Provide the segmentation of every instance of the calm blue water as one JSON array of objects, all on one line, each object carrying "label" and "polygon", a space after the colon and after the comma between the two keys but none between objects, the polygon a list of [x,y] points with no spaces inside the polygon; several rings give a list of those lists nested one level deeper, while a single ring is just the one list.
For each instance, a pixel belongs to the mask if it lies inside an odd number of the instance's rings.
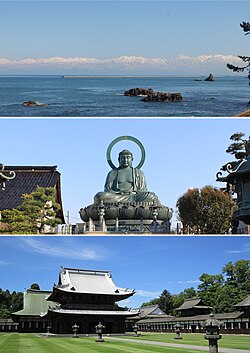
[{"label": "calm blue water", "polygon": [[[173,78],[167,77],[124,77],[115,78],[101,77],[79,78],[64,78],[60,76],[31,76],[7,77],[1,76],[0,81],[0,116],[13,117],[37,117],[41,116],[60,117],[139,117],[143,116],[148,117],[152,116],[157,117],[180,116],[178,117],[226,116],[230,117],[249,108],[248,102],[250,98],[250,89],[247,78],[238,76],[228,77],[219,77],[213,82],[196,81],[199,77],[177,77]],[[142,102],[140,97],[125,97],[121,94],[126,90],[136,87],[151,88],[158,91],[181,92],[184,101],[168,103],[150,103]],[[49,107],[23,107],[21,102],[33,100],[49,104]]]}]

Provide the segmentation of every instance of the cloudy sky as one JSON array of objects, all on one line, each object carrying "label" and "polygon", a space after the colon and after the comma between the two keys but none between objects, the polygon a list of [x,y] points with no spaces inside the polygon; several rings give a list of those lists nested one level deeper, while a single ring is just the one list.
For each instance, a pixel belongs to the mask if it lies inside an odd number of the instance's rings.
[{"label": "cloudy sky", "polygon": [[198,0],[194,1],[143,0],[139,1],[119,0],[83,1],[33,1],[4,1],[0,0],[0,41],[1,45],[0,60],[0,74],[128,74],[202,74],[206,71],[212,71],[216,74],[230,74],[226,67],[227,62],[238,64],[240,62],[236,55],[247,55],[247,48],[249,44],[249,38],[245,36],[239,25],[242,21],[248,21],[247,15],[250,9],[249,1]]},{"label": "cloudy sky", "polygon": [[58,237],[25,237],[0,237],[1,254],[0,265],[0,288],[19,291],[23,291],[33,283],[38,283],[41,289],[50,290],[58,280],[58,274],[61,266],[68,267],[98,270],[111,270],[115,283],[119,286],[136,290],[136,295],[122,303],[130,307],[138,307],[144,302],[156,297],[165,289],[169,290],[172,294],[178,293],[184,289],[192,286],[196,289],[199,284],[199,278],[202,273],[219,274],[226,263],[249,258],[250,248],[249,239],[245,237],[203,237],[199,236],[191,237],[187,236],[169,237],[128,237],[61,237],[59,242]]}]

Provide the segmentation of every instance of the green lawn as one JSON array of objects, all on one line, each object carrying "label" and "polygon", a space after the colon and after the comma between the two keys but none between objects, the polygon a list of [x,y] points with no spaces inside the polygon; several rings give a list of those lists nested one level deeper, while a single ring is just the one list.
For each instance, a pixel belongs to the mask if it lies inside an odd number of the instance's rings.
[{"label": "green lawn", "polygon": [[[175,334],[168,334],[164,333],[160,334],[156,333],[144,333],[137,339],[144,340],[148,340],[161,342],[187,344],[191,345],[206,346],[208,345],[208,341],[204,339],[204,334],[192,334],[184,333],[180,335],[184,338],[181,340],[174,340]],[[250,350],[250,336],[244,335],[246,336],[240,335],[222,335],[222,339],[218,341],[218,347]]]},{"label": "green lawn", "polygon": [[201,351],[189,349],[181,349],[148,345],[143,344],[143,342],[137,343],[131,343],[120,341],[112,341],[105,337],[106,342],[102,343],[96,343],[94,337],[76,339],[72,338],[43,338],[39,337],[34,334],[12,334],[8,333],[6,334],[0,334],[0,353],[148,353],[152,352],[161,353],[205,353]]},{"label": "green lawn", "polygon": [[[208,346],[208,342],[204,339],[202,334],[183,334],[183,340],[174,340],[175,334],[144,334],[138,338],[130,337],[122,337],[120,338],[135,339],[139,342],[136,343],[121,341],[114,341],[105,336],[105,343],[96,343],[94,337],[85,337],[77,339],[61,337],[63,338],[53,337],[45,338],[32,334],[15,334],[8,333],[4,334],[0,334],[0,353],[148,353],[152,352],[161,353],[204,353],[204,351],[156,346],[143,344],[143,340],[192,345],[201,346]],[[219,342],[219,346],[225,348],[245,349],[250,351],[250,336],[243,336],[223,335],[223,338]]]}]

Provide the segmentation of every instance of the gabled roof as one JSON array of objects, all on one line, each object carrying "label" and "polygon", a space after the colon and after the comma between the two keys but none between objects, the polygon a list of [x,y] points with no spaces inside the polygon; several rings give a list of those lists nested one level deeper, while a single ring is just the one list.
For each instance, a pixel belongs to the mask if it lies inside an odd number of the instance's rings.
[{"label": "gabled roof", "polygon": [[159,305],[152,305],[148,306],[144,306],[140,307],[140,312],[139,314],[140,318],[149,317],[147,316],[154,315],[166,315],[159,307]]},{"label": "gabled roof", "polygon": [[7,209],[12,209],[22,204],[23,199],[21,198],[22,194],[29,194],[33,192],[37,187],[37,186],[46,188],[49,187],[56,188],[56,201],[62,206],[58,213],[58,217],[62,220],[62,223],[65,223],[64,219],[62,203],[61,186],[61,182],[60,173],[56,170],[58,166],[5,166],[5,171],[13,171],[17,174],[14,179],[8,181],[6,184],[5,190],[0,190],[0,211]]},{"label": "gabled roof", "polygon": [[171,315],[160,315],[156,316],[150,317],[152,316],[150,316],[142,318],[141,320],[136,323],[156,323],[167,322],[171,322],[175,320],[175,317]]},{"label": "gabled roof", "polygon": [[42,316],[46,315],[49,308],[54,308],[56,304],[53,302],[47,301],[48,296],[51,294],[51,291],[44,291],[40,290],[28,289],[24,294],[24,308],[21,310],[11,314],[14,316],[24,316],[22,315],[31,316]]},{"label": "gabled roof", "polygon": [[238,307],[249,307],[250,305],[250,294],[249,296],[244,299],[244,300],[240,302],[233,306]]},{"label": "gabled roof", "polygon": [[200,298],[192,298],[190,299],[186,299],[182,305],[178,308],[174,309],[177,310],[183,310],[196,308],[199,309],[207,309],[211,308],[209,306],[205,306]]},{"label": "gabled roof", "polygon": [[54,285],[53,292],[50,299],[56,300],[58,290],[63,292],[72,294],[77,293],[85,294],[104,295],[109,295],[117,298],[117,300],[121,300],[129,297],[135,293],[136,291],[125,288],[121,288],[117,286],[114,282],[110,271],[88,270],[80,269],[66,268],[62,267],[59,274],[59,278],[58,285]]}]

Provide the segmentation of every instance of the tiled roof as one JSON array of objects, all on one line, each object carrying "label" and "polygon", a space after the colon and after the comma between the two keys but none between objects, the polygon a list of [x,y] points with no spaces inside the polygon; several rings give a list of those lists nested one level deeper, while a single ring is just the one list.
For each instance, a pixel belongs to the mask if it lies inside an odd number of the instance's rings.
[{"label": "tiled roof", "polygon": [[250,306],[250,294],[249,296],[244,299],[244,300],[240,302],[233,306],[237,307]]},{"label": "tiled roof", "polygon": [[19,316],[27,315],[30,316],[43,316],[47,314],[47,310],[51,307],[55,307],[55,303],[46,300],[47,298],[51,293],[50,291],[46,291],[29,289],[24,293],[24,308],[21,310],[12,314],[14,316],[12,317]]},{"label": "tiled roof", "polygon": [[184,302],[180,307],[175,309],[176,310],[181,310],[197,308],[203,309],[208,308],[210,307],[208,306],[203,305],[202,300],[199,298],[191,298],[193,299],[188,299],[184,301]]},{"label": "tiled roof", "polygon": [[[196,321],[203,322],[209,318],[209,314],[206,314],[202,315],[197,315],[186,317],[175,317],[168,315],[170,316],[159,316],[159,317],[143,319],[137,322],[140,324],[145,323],[143,324],[150,323],[161,323],[165,322],[169,323],[182,322],[191,322]],[[240,312],[236,311],[238,312],[226,313],[221,313],[215,314],[215,318],[219,320],[225,320],[236,319],[240,317],[243,313],[244,312]]]},{"label": "tiled roof", "polygon": [[141,318],[146,317],[150,315],[155,315],[153,314],[160,315],[165,314],[159,307],[159,305],[152,305],[148,306],[144,306],[140,307],[140,313],[139,315]]},{"label": "tiled roof", "polygon": [[23,199],[21,198],[22,194],[30,194],[35,190],[37,186],[46,188],[51,187],[56,188],[56,201],[61,205],[61,209],[58,214],[58,216],[64,224],[64,220],[62,204],[61,187],[61,182],[60,173],[56,170],[57,166],[5,166],[5,171],[14,171],[16,174],[15,178],[7,182],[6,183],[5,191],[0,188],[0,211],[7,209],[15,208],[22,204]]},{"label": "tiled roof", "polygon": [[158,315],[160,316],[155,317],[157,316],[152,317],[144,318],[137,322],[140,323],[156,323],[167,322],[171,322],[175,320],[175,317],[171,315]]},{"label": "tiled roof", "polygon": [[57,296],[59,293],[68,295],[80,293],[83,294],[100,295],[104,295],[116,297],[116,301],[125,299],[131,296],[135,293],[135,289],[122,288],[118,287],[114,282],[110,271],[90,270],[67,268],[62,267],[59,276],[59,280],[58,285],[54,285],[52,294],[49,298],[49,300],[57,301]]},{"label": "tiled roof", "polygon": [[49,311],[60,314],[64,314],[83,315],[92,315],[103,316],[101,315],[108,316],[133,316],[135,315],[133,311],[129,310],[88,310],[74,309],[76,310],[70,309],[63,309],[59,308],[61,309],[49,309]]}]

